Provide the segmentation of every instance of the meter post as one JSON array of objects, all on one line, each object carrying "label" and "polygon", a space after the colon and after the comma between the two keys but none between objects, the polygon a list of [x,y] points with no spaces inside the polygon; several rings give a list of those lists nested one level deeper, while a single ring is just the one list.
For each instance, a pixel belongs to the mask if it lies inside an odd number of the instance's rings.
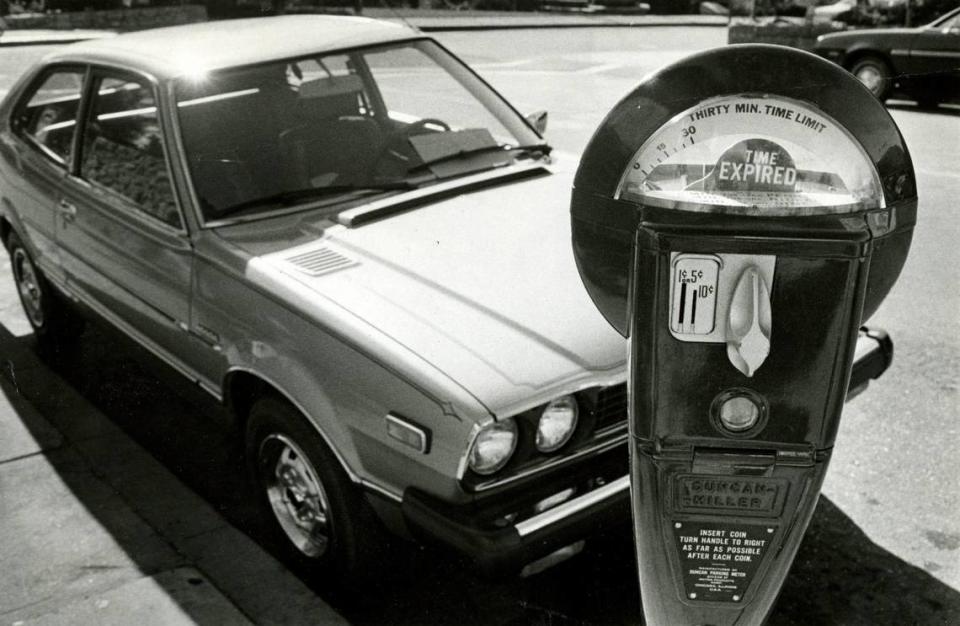
[{"label": "meter post", "polygon": [[571,208],[573,251],[586,289],[609,322],[629,339],[631,492],[642,602],[647,624],[761,624],[772,607],[813,514],[831,454],[851,376],[861,325],[877,308],[896,280],[909,250],[918,204],[912,163],[904,140],[884,107],[848,73],[810,54],[776,46],[746,45],[710,51],[679,62],[646,79],[610,112],[587,146],[575,179]]}]

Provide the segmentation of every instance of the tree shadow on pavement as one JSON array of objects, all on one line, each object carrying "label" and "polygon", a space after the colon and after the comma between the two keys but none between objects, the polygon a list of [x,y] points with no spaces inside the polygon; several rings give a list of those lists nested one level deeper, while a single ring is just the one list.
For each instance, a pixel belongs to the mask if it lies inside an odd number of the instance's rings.
[{"label": "tree shadow on pavement", "polygon": [[848,516],[825,497],[821,498],[812,521],[776,607],[768,622],[769,626],[787,626],[817,624],[839,624],[884,626],[960,624],[960,592],[945,584],[923,569],[910,564],[872,542]]},{"label": "tree shadow on pavement", "polygon": [[[641,622],[631,528],[626,524],[602,530],[581,555],[533,577],[490,580],[476,576],[470,565],[445,552],[409,547],[409,564],[384,563],[384,572],[399,567],[401,572],[353,595],[331,599],[320,581],[302,581],[328,600],[351,622],[405,624],[551,624],[585,624],[636,623]],[[217,404],[113,331],[94,331],[85,339],[78,355],[46,364],[53,371],[37,373],[61,381],[63,394],[77,393],[153,455],[233,525],[248,532],[255,529],[251,493],[244,479],[237,439]],[[873,543],[846,514],[823,497],[769,622],[771,626],[822,624],[867,625],[960,624],[960,592]],[[0,340],[3,350],[13,341],[22,350],[26,341],[7,337]],[[139,546],[125,543],[124,547],[136,561]]]},{"label": "tree shadow on pavement", "polygon": [[[78,623],[104,619],[130,619],[147,614],[160,621],[188,617],[197,624],[216,624],[243,616],[213,589],[187,558],[173,548],[152,522],[136,511],[109,476],[156,482],[151,497],[136,503],[142,508],[167,507],[169,497],[190,493],[180,486],[181,494],[164,493],[172,478],[150,455],[140,450],[34,353],[32,337],[14,338],[0,325],[0,430],[4,454],[0,466],[0,550],[4,573],[0,580],[0,621]],[[210,529],[202,525],[213,516],[198,514],[181,525],[181,531]],[[192,511],[189,503],[181,503],[183,513]],[[198,498],[194,501],[206,510],[206,504]]]},{"label": "tree shadow on pavement", "polygon": [[[49,439],[50,424],[63,435],[58,445],[28,459],[46,468],[42,493],[56,491],[30,512],[16,511],[6,517],[3,505],[30,501],[29,494],[39,494],[40,485],[0,483],[0,516],[5,534],[21,532],[40,549],[7,554],[0,540],[0,554],[5,567],[17,569],[23,560],[36,584],[48,587],[31,593],[24,582],[12,588],[19,594],[13,610],[3,592],[6,575],[0,578],[0,615],[22,618],[16,606],[25,607],[27,621],[56,610],[69,598],[90,605],[89,593],[105,593],[146,576],[153,577],[153,599],[171,613],[158,615],[142,602],[122,622],[131,621],[149,613],[159,624],[188,618],[197,624],[256,623],[292,624],[336,621],[338,616],[282,566],[236,528],[248,526],[253,513],[235,437],[217,419],[226,418],[218,404],[114,331],[87,330],[76,349],[39,359],[31,336],[15,338],[0,324],[0,390],[13,408],[13,416],[36,440]],[[90,549],[91,537],[69,527],[78,518],[99,542]],[[47,537],[30,529],[33,518],[46,525]],[[25,461],[15,459],[0,468],[18,469]],[[38,597],[53,608],[27,606]],[[76,581],[97,577],[93,586],[81,587]],[[63,623],[92,623],[83,617]],[[47,549],[41,538],[56,546]],[[97,572],[82,575],[89,566]]]}]

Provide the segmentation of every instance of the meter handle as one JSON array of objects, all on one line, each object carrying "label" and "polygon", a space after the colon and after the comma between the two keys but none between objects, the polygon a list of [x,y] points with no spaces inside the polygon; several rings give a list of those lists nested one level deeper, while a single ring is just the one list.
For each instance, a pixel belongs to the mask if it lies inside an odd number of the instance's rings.
[{"label": "meter handle", "polygon": [[893,357],[893,343],[887,332],[882,329],[873,329],[863,326],[859,333],[847,396],[848,401],[865,389],[870,381],[879,378],[891,365]]}]

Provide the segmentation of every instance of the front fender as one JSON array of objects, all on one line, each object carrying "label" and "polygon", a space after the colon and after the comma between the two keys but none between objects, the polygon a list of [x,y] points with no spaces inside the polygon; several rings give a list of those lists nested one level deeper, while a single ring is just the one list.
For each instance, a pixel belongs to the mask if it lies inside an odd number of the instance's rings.
[{"label": "front fender", "polygon": [[[291,402],[323,437],[354,481],[367,483],[398,498],[405,488],[413,485],[446,500],[460,496],[458,472],[476,422],[492,419],[484,407],[441,374],[425,368],[414,372],[407,363],[393,361],[391,355],[396,346],[377,346],[386,339],[372,328],[366,331],[366,342],[345,335],[344,328],[333,320],[318,319],[283,297],[283,289],[270,289],[240,260],[213,259],[203,241],[199,242],[193,307],[195,327],[203,327],[216,336],[224,364],[219,377],[223,381],[225,396],[229,396],[229,380],[239,372],[257,378]],[[397,414],[429,429],[431,443],[424,454],[387,435],[387,413]]]}]

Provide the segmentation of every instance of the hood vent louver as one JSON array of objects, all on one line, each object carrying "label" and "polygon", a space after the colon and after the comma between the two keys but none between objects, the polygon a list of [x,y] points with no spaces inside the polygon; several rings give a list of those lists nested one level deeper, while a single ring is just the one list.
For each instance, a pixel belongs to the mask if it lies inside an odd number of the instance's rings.
[{"label": "hood vent louver", "polygon": [[311,276],[321,276],[356,265],[357,262],[327,248],[323,247],[294,255],[283,259],[301,271]]}]

